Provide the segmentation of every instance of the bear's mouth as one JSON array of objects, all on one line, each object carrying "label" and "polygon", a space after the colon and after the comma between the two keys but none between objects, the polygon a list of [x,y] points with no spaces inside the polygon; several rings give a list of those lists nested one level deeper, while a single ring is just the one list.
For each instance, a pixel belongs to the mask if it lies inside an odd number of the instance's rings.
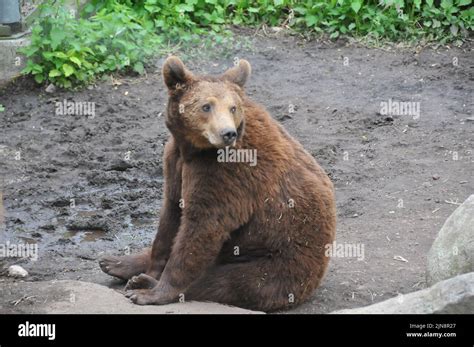
[{"label": "bear's mouth", "polygon": [[221,137],[208,132],[204,132],[203,135],[206,138],[210,145],[216,148],[235,147],[238,137],[231,143],[225,143]]},{"label": "bear's mouth", "polygon": [[206,140],[212,147],[216,148],[235,147],[237,143],[242,137],[244,126],[244,121],[241,122],[235,131],[235,139],[230,143],[224,140],[224,139],[218,132],[207,129],[202,132],[202,137],[206,139]]}]

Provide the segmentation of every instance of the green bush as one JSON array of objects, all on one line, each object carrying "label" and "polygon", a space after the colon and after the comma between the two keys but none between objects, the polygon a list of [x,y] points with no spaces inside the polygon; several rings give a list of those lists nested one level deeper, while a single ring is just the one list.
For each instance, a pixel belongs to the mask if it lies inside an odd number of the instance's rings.
[{"label": "green bush", "polygon": [[23,73],[32,74],[38,83],[49,81],[59,86],[68,88],[77,85],[90,83],[98,75],[124,69],[131,69],[139,73],[143,73],[145,60],[157,52],[178,44],[190,45],[196,42],[202,42],[202,37],[210,37],[216,46],[231,34],[226,28],[230,25],[256,26],[264,23],[271,26],[286,26],[303,33],[320,33],[334,39],[342,35],[393,40],[435,40],[441,43],[463,39],[473,27],[474,11],[471,0],[439,0],[437,5],[431,0],[205,0],[92,0],[83,10],[79,18],[75,18],[62,5],[62,1],[47,0],[41,8],[41,14],[32,31],[31,45],[23,50],[29,59]]},{"label": "green bush", "polygon": [[350,34],[354,36],[369,36],[388,39],[395,41],[417,39],[424,37],[429,40],[437,40],[443,43],[449,40],[460,38],[473,28],[474,11],[470,6],[471,0],[442,0],[437,8],[432,0],[423,1],[419,0],[406,1],[400,0],[364,1],[360,0],[347,1],[343,0],[333,0],[331,1],[308,1],[303,4],[294,7],[296,23],[319,32],[329,33],[331,38],[336,38],[342,34]]},{"label": "green bush", "polygon": [[38,83],[48,80],[59,86],[68,88],[76,84],[85,84],[91,82],[97,74],[118,70],[129,67],[140,73],[143,72],[143,61],[154,53],[154,48],[160,45],[160,38],[151,31],[146,30],[133,11],[129,7],[116,3],[113,12],[104,9],[87,19],[76,19],[68,10],[61,6],[54,7],[47,3],[41,8],[41,20],[32,28],[31,44],[22,51],[29,58],[23,73],[32,74]]}]

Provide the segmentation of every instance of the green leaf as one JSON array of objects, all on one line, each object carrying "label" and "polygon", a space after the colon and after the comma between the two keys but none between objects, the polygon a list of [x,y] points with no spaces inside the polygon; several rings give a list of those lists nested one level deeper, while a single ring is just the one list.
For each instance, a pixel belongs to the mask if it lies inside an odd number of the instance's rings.
[{"label": "green leaf", "polygon": [[42,55],[45,59],[50,60],[54,57],[53,56],[52,52],[50,52],[44,51],[46,52],[42,52]]},{"label": "green leaf", "polygon": [[60,51],[56,52],[53,52],[51,55],[58,58],[63,59],[68,59],[68,56],[64,53]]},{"label": "green leaf", "polygon": [[355,13],[358,13],[362,5],[362,2],[360,1],[353,1],[351,4],[351,8],[353,9]]},{"label": "green leaf", "polygon": [[96,49],[100,51],[100,53],[105,53],[107,51],[107,47],[103,45],[98,45],[97,44]]},{"label": "green leaf", "polygon": [[317,23],[318,19],[316,16],[312,15],[308,15],[305,17],[306,23],[306,25],[309,27],[313,26]]},{"label": "green leaf", "polygon": [[472,0],[459,0],[458,2],[457,0],[457,5],[460,6],[466,6],[471,4],[472,2]]},{"label": "green leaf", "polygon": [[26,47],[20,50],[20,52],[24,54],[28,57],[32,56],[34,54],[38,51],[38,47],[32,45],[28,47]]},{"label": "green leaf", "polygon": [[306,8],[302,7],[296,7],[293,9],[294,11],[295,12],[303,15],[306,14],[307,10]]},{"label": "green leaf", "polygon": [[157,19],[156,21],[155,19],[155,26],[161,28],[166,26],[166,25],[165,21],[161,19]]},{"label": "green leaf", "polygon": [[32,64],[31,66],[31,70],[33,74],[42,73],[43,71],[43,67],[41,65],[37,64]]},{"label": "green leaf", "polygon": [[457,26],[453,24],[452,26],[451,24],[450,30],[451,34],[455,36],[457,35],[459,30],[458,26]]},{"label": "green leaf", "polygon": [[440,8],[447,9],[449,8],[453,5],[451,0],[442,0],[440,6],[442,7]]},{"label": "green leaf", "polygon": [[181,5],[177,5],[175,8],[177,12],[192,12],[194,10],[194,6],[187,4],[179,4]]},{"label": "green leaf", "polygon": [[73,74],[75,70],[74,69],[71,65],[67,64],[65,64],[62,66],[63,72],[64,70],[65,77],[68,77]]},{"label": "green leaf", "polygon": [[36,74],[34,78],[37,83],[42,83],[44,80],[44,76],[41,74]]},{"label": "green leaf", "polygon": [[81,67],[82,64],[80,59],[74,56],[70,57],[69,60],[73,62],[80,67]]},{"label": "green leaf", "polygon": [[140,62],[138,62],[134,64],[133,69],[135,71],[141,75],[144,73],[144,67],[142,63]]},{"label": "green leaf", "polygon": [[51,78],[56,77],[61,75],[61,72],[59,70],[55,69],[54,69],[50,71],[48,76]]},{"label": "green leaf", "polygon": [[84,11],[87,13],[89,13],[93,12],[94,8],[94,6],[90,3],[88,4],[84,7]]},{"label": "green leaf", "polygon": [[56,26],[53,26],[50,33],[51,45],[52,49],[55,50],[61,44],[62,40],[66,37],[66,33],[65,30]]}]

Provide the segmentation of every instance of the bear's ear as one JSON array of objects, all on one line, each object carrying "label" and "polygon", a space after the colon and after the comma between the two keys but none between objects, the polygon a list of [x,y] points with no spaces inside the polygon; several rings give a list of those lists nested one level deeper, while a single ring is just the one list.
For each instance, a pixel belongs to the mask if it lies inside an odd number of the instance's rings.
[{"label": "bear's ear", "polygon": [[251,66],[248,61],[244,59],[240,59],[238,64],[232,68],[226,71],[222,76],[222,78],[238,85],[242,88],[244,86],[251,73]]},{"label": "bear's ear", "polygon": [[192,78],[192,73],[187,70],[183,63],[178,57],[174,56],[169,56],[166,60],[163,65],[162,72],[165,84],[166,84],[169,90],[175,90],[181,85],[188,83]]}]

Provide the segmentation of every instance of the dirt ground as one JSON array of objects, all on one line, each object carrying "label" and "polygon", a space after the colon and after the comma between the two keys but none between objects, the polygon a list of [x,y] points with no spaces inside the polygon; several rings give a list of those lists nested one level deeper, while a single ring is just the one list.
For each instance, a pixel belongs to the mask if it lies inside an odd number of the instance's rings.
[{"label": "dirt ground", "polygon": [[[192,70],[217,74],[232,65],[234,57],[246,58],[251,62],[253,71],[247,90],[251,97],[265,106],[305,147],[329,173],[335,185],[338,211],[337,242],[341,244],[360,244],[364,246],[364,258],[348,257],[333,257],[325,280],[309,301],[289,312],[298,313],[324,313],[346,308],[360,307],[425,287],[425,257],[440,227],[457,206],[474,192],[474,132],[473,103],[474,57],[471,47],[429,49],[371,49],[343,43],[302,42],[290,35],[270,38],[255,36],[252,47],[233,51],[230,58],[187,61]],[[155,66],[149,66],[147,76],[123,78],[101,83],[78,92],[57,92],[49,94],[28,81],[20,80],[0,91],[0,102],[6,110],[0,114],[0,173],[5,223],[1,228],[0,243],[37,243],[40,258],[35,262],[11,258],[0,259],[0,269],[15,263],[29,270],[28,281],[60,279],[79,279],[119,288],[123,284],[101,273],[96,260],[103,254],[121,254],[135,251],[150,244],[156,230],[163,189],[162,154],[168,132],[164,124],[166,93],[159,71],[162,59],[158,59]],[[95,117],[56,114],[55,102],[70,101],[95,103]],[[381,115],[381,102],[395,101],[420,103],[420,115]],[[14,281],[2,274],[0,284]]]}]

